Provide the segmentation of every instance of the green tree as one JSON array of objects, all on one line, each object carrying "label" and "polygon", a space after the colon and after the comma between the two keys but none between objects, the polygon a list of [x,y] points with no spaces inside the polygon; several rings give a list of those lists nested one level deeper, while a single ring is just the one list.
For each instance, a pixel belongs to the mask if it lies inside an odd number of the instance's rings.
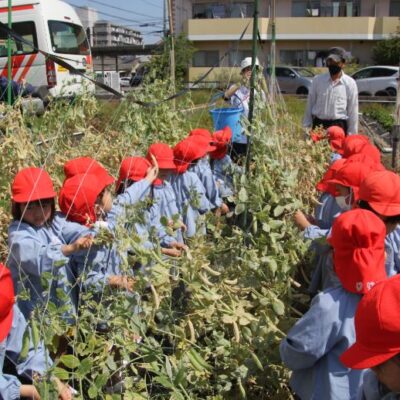
[{"label": "green tree", "polygon": [[373,59],[377,64],[386,65],[399,65],[400,57],[400,35],[399,30],[394,36],[389,39],[380,41],[373,47]]},{"label": "green tree", "polygon": [[[175,71],[176,81],[178,85],[182,83],[186,80],[189,65],[191,62],[195,49],[191,41],[189,41],[185,35],[182,33],[175,38],[174,49],[175,47]],[[165,42],[164,50],[161,54],[153,56],[149,65],[150,75],[155,78],[164,80],[170,78],[170,59],[171,37],[168,37]]]}]

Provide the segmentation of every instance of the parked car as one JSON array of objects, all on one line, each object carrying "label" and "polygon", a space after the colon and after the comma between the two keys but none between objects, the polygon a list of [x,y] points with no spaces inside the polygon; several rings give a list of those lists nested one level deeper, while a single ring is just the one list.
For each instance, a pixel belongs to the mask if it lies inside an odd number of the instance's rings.
[{"label": "parked car", "polygon": [[370,66],[356,71],[352,76],[355,80],[357,84],[359,95],[370,96],[397,96],[397,79],[399,75],[399,67],[393,66]]},{"label": "parked car", "polygon": [[149,69],[147,66],[140,66],[132,76],[130,81],[130,85],[135,87],[141,85],[143,81],[146,74],[148,73]]},{"label": "parked car", "polygon": [[120,83],[121,87],[129,87],[130,85],[131,77],[129,76],[125,77],[120,77]]},{"label": "parked car", "polygon": [[[304,95],[308,94],[314,75],[312,71],[306,68],[302,67],[280,66],[276,66],[276,77],[281,93],[304,94]],[[266,72],[266,76],[268,80],[270,68],[267,68]]]}]

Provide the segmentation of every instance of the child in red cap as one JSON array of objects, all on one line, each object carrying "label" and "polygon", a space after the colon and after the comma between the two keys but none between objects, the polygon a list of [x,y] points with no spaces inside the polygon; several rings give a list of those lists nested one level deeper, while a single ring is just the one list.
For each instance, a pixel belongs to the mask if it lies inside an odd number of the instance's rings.
[{"label": "child in red cap", "polygon": [[206,196],[206,191],[202,183],[196,173],[188,170],[191,164],[198,159],[202,152],[200,147],[196,145],[194,141],[188,138],[177,143],[173,150],[174,154],[174,159],[176,167],[176,174],[172,175],[170,181],[176,197],[179,211],[183,217],[183,220],[187,228],[186,233],[187,238],[193,237],[198,230],[204,235],[205,229],[204,224],[199,230],[198,224],[199,216],[211,210],[211,205]]},{"label": "child in red cap", "polygon": [[355,322],[356,342],[346,351],[342,355],[340,359],[345,366],[354,370],[371,368],[365,374],[364,381],[357,398],[361,400],[394,400],[399,398],[400,388],[400,276],[396,276],[379,283],[361,299],[355,315]]},{"label": "child in red cap", "polygon": [[384,263],[385,256],[384,241],[386,230],[382,221],[368,210],[355,209],[342,214],[335,220],[329,241],[333,248],[334,267],[337,278],[335,286],[321,292],[313,299],[309,311],[294,325],[280,345],[281,360],[292,371],[290,386],[301,400],[316,399],[354,399],[362,380],[363,372],[348,369],[341,363],[339,356],[355,342],[354,316],[358,305],[363,295],[369,291],[378,282],[386,278]]},{"label": "child in red cap", "polygon": [[[88,246],[88,238],[83,237],[72,241],[65,240],[62,234],[65,220],[61,214],[55,212],[55,200],[56,194],[50,177],[45,170],[38,168],[25,168],[17,173],[12,184],[12,213],[13,219],[8,230],[8,238],[9,252],[8,261],[13,277],[16,288],[17,294],[21,294],[25,289],[28,293],[30,298],[26,300],[21,296],[18,300],[19,306],[25,317],[29,319],[34,308],[43,306],[49,300],[58,307],[65,306],[69,309],[66,316],[70,318],[74,313],[73,305],[76,306],[76,295],[71,288],[75,283],[69,264],[69,256]],[[42,285],[42,277],[43,273],[52,273],[52,278],[48,280],[49,290],[45,291]],[[56,293],[61,289],[66,295],[61,299]]]},{"label": "child in red cap", "polygon": [[[65,215],[67,220],[75,223],[75,230],[77,235],[84,236],[96,236],[99,227],[108,227],[106,223],[107,217],[113,206],[112,196],[108,189],[107,182],[94,175],[87,173],[75,175],[65,180],[59,194],[59,205],[61,210]],[[94,288],[97,294],[101,294],[105,286],[113,287],[133,292],[134,280],[132,277],[123,275],[120,268],[121,259],[114,246],[110,247],[106,246],[91,246],[87,252],[81,252],[72,257],[72,261],[74,272],[76,276],[83,277],[82,281],[84,290],[88,290],[89,287]],[[98,225],[98,222],[106,222],[103,224]]]},{"label": "child in red cap", "polygon": [[232,129],[228,126],[222,130],[214,132],[212,136],[212,143],[216,148],[216,150],[210,152],[210,162],[214,176],[216,180],[222,200],[234,195],[233,180],[233,174],[241,175],[242,171],[240,167],[233,163],[231,158],[228,154],[228,148],[231,142],[232,134]]},{"label": "child in red cap", "polygon": [[400,177],[393,172],[385,170],[371,173],[360,185],[358,207],[369,210],[373,212],[385,223],[387,234],[385,241],[386,257],[386,270],[389,277],[400,272],[400,229],[397,227],[400,222]]},{"label": "child in red cap", "polygon": [[179,243],[183,243],[183,237],[182,230],[186,229],[179,211],[175,193],[169,181],[169,179],[176,170],[176,166],[174,162],[174,157],[173,150],[166,143],[154,143],[149,148],[146,158],[150,161],[153,157],[157,162],[159,169],[158,177],[154,182],[151,188],[147,193],[152,201],[156,202],[160,214],[155,216],[156,220],[158,224],[162,216],[168,219],[170,226],[175,225],[177,228],[175,232],[175,241]]},{"label": "child in red cap", "polygon": [[[167,234],[165,228],[160,222],[160,213],[158,203],[154,202],[151,206],[143,210],[145,223],[143,223],[143,218],[132,222],[126,214],[123,218],[126,222],[125,226],[130,232],[133,225],[140,238],[144,241],[143,246],[149,249],[154,248],[154,243],[151,237],[151,233],[154,229],[161,246],[161,252],[166,255],[173,256],[179,256],[183,247],[180,243],[176,242],[175,239]],[[145,178],[148,171],[152,164],[145,158],[141,157],[128,157],[123,160],[120,167],[118,180],[116,186],[116,191],[117,195],[121,195],[131,186]]]},{"label": "child in red cap", "polygon": [[[52,362],[41,341],[35,347],[31,338],[31,333],[28,329],[28,325],[24,317],[16,304],[14,304],[14,292],[13,283],[10,272],[2,263],[0,266],[0,365],[2,370],[5,360],[14,365],[17,375],[0,373],[0,398],[6,400],[14,400],[22,398],[30,398],[39,399],[39,395],[35,387],[32,383],[35,375],[44,376],[47,370],[52,366]],[[60,400],[67,400],[72,398],[71,391],[69,387],[61,383],[58,379],[52,378],[56,383],[59,393]],[[23,341],[26,331],[29,333],[30,343],[28,354],[22,358],[21,355],[23,348]],[[21,384],[21,378],[25,381],[32,382],[29,384]]]},{"label": "child in red cap", "polygon": [[97,176],[101,179],[105,181],[107,185],[111,185],[115,180],[99,162],[94,159],[90,157],[79,157],[70,160],[64,164],[64,168],[65,180],[75,175],[80,174],[90,173]]},{"label": "child in red cap", "polygon": [[189,171],[196,173],[204,187],[206,191],[206,195],[212,209],[216,209],[223,214],[227,213],[229,209],[225,203],[223,203],[217,183],[211,168],[208,154],[211,152],[216,150],[216,146],[212,142],[213,140],[211,134],[207,135],[195,135],[191,134],[187,139],[193,142],[197,148],[197,159],[192,161],[189,167]]}]

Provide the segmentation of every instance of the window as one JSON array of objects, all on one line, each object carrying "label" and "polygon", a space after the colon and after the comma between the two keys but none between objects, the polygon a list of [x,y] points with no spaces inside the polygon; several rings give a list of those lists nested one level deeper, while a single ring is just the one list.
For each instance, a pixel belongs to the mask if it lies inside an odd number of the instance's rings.
[{"label": "window", "polygon": [[232,3],[229,5],[224,5],[216,2],[214,3],[209,3],[193,4],[193,18],[198,19],[205,18],[203,19],[224,18],[247,18],[252,16],[254,12],[254,4],[252,3],[241,2],[237,3]]},{"label": "window", "polygon": [[251,57],[252,55],[252,51],[250,50],[239,50],[235,51],[231,51],[229,54],[229,66],[231,67],[235,67],[240,66],[241,61],[245,58],[247,57]]},{"label": "window", "polygon": [[293,0],[292,3],[292,17],[318,16],[320,16],[320,14],[321,6],[320,1],[310,0]]},{"label": "window", "polygon": [[397,75],[397,70],[393,70],[388,68],[372,68],[372,77],[387,77],[395,75]]},{"label": "window", "polygon": [[81,26],[61,21],[49,21],[48,23],[49,27],[53,51],[57,53],[85,55],[90,54],[89,46],[84,29]]},{"label": "window", "polygon": [[[35,26],[34,22],[29,21],[29,22],[12,23],[12,29],[15,31],[26,40],[32,43],[37,49],[37,39]],[[19,42],[12,40],[12,55],[32,54],[37,52],[33,47],[24,43]],[[5,32],[0,32],[0,57],[7,57],[7,36]]]},{"label": "window", "polygon": [[359,71],[352,76],[354,80],[361,79],[365,79],[370,78],[372,77],[373,69],[374,68],[370,68]]},{"label": "window", "polygon": [[197,51],[193,56],[193,67],[206,67],[219,66],[219,52],[217,51]]},{"label": "window", "polygon": [[397,17],[400,16],[400,0],[391,0],[390,3],[389,16],[393,16]]},{"label": "window", "polygon": [[294,72],[290,69],[289,68],[285,68],[277,67],[276,70],[276,76],[278,77],[282,77],[287,78],[293,76]]}]

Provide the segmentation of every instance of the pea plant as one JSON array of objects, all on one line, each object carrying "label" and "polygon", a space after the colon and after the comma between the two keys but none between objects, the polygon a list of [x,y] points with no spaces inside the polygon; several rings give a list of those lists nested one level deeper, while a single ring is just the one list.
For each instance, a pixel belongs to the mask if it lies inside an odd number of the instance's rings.
[{"label": "pea plant", "polygon": [[[125,274],[135,276],[136,295],[128,295],[126,291],[103,289],[100,300],[98,294],[89,290],[81,294],[79,314],[74,323],[67,323],[62,317],[63,311],[50,304],[46,311],[38,310],[30,325],[36,341],[43,340],[55,359],[48,374],[69,383],[77,392],[76,399],[177,399],[289,399],[288,372],[280,363],[279,344],[288,328],[301,313],[294,306],[294,299],[302,295],[302,283],[297,282],[298,268],[303,262],[307,247],[292,222],[292,215],[299,207],[311,208],[314,202],[313,185],[321,174],[326,156],[326,150],[321,143],[313,145],[305,141],[284,105],[273,107],[258,104],[252,131],[252,148],[249,174],[234,175],[236,194],[231,200],[236,204],[234,209],[226,218],[211,214],[205,215],[207,234],[188,241],[189,249],[180,259],[170,259],[162,256],[158,245],[149,251],[142,248],[140,238],[124,229],[125,224],[139,222],[146,203],[129,211],[129,221],[124,221],[113,236],[100,237],[101,244],[115,246],[122,255],[133,249],[122,261]],[[62,165],[70,158],[85,155],[94,157],[115,173],[123,156],[144,153],[148,145],[156,141],[164,141],[172,145],[185,136],[193,126],[185,111],[171,109],[171,103],[165,102],[153,107],[143,107],[125,99],[107,116],[102,115],[102,104],[88,96],[82,96],[70,104],[55,103],[40,120],[22,116],[17,109],[4,111],[5,118],[0,121],[3,136],[0,144],[2,177],[0,195],[2,230],[1,255],[7,256],[6,230],[9,219],[9,185],[18,169],[25,166],[44,165],[58,187],[63,181]],[[159,81],[135,93],[135,100],[156,101],[166,96],[168,86]],[[36,383],[43,399],[55,399],[54,389],[49,378]],[[123,379],[125,394],[108,394],[107,385]],[[66,341],[68,350],[61,354],[56,354],[61,341]],[[144,267],[133,272],[132,267],[139,263]],[[190,97],[181,106],[190,105]]]}]

